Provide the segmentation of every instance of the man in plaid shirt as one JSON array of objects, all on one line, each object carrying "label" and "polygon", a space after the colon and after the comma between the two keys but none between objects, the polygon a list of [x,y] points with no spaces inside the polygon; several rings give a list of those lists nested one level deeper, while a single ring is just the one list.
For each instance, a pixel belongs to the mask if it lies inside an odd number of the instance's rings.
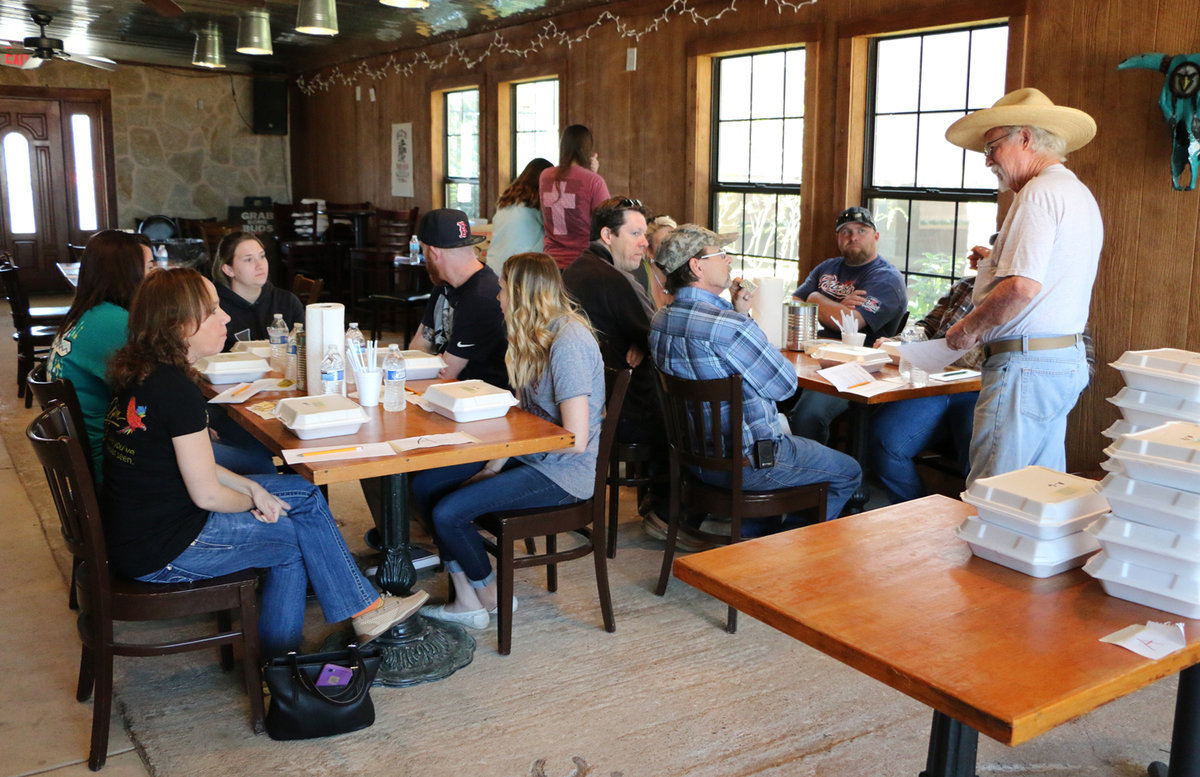
[{"label": "man in plaid shirt", "polygon": [[[795,370],[749,315],[750,293],[731,280],[731,260],[720,247],[734,241],[737,235],[720,235],[691,224],[678,227],[661,245],[655,259],[667,275],[668,291],[674,294],[674,301],[657,312],[651,323],[650,348],[654,364],[666,374],[685,379],[716,379],[740,373],[743,387],[742,452],[748,463],[743,472],[743,487],[747,490],[771,490],[828,481],[827,519],[836,518],[861,480],[861,468],[852,458],[813,441],[788,434],[775,405],[793,394],[797,387]],[[767,440],[774,444],[774,466],[756,467],[755,443]],[[696,476],[716,486],[728,485],[728,475],[701,470]],[[729,288],[733,304],[718,295]],[[727,431],[729,420],[723,414],[722,423]],[[782,528],[791,528],[785,516]]]}]

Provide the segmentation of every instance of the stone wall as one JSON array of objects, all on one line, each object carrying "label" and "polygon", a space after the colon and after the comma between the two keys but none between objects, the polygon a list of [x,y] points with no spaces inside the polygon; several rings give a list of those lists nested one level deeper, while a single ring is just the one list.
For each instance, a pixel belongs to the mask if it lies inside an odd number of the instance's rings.
[{"label": "stone wall", "polygon": [[9,85],[110,90],[112,101],[118,228],[133,228],[136,220],[156,213],[185,218],[226,218],[228,205],[241,205],[245,196],[268,196],[279,202],[290,202],[290,153],[288,136],[252,134],[251,77],[244,75],[122,65],[113,73],[73,63],[53,61],[28,71],[0,67],[0,93]]}]

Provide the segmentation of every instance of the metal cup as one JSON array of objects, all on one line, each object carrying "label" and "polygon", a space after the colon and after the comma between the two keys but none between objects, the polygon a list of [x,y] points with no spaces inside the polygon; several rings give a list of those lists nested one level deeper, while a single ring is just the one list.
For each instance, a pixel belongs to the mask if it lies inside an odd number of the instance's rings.
[{"label": "metal cup", "polygon": [[798,351],[804,350],[805,343],[815,340],[817,336],[817,321],[818,305],[811,303],[805,302],[790,296],[783,304],[784,335],[783,339],[787,350]]}]

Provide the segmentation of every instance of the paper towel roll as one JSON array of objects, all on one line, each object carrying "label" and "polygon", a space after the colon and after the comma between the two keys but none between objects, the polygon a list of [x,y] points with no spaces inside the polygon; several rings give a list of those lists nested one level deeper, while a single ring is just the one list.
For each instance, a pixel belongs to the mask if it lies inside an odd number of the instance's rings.
[{"label": "paper towel roll", "polygon": [[784,279],[773,277],[756,278],[758,286],[752,299],[751,315],[763,330],[771,344],[777,348],[783,345],[783,322],[782,304],[788,292]]},{"label": "paper towel roll", "polygon": [[307,382],[309,395],[318,395],[322,393],[320,377],[320,366],[326,352],[327,345],[332,344],[336,345],[340,353],[343,351],[345,334],[345,313],[343,303],[319,303],[307,305],[305,323],[307,354]]}]

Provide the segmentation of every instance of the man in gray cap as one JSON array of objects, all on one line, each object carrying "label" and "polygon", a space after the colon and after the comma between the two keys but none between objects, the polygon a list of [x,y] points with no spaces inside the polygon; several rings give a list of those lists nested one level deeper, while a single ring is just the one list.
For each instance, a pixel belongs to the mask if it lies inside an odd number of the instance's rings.
[{"label": "man in gray cap", "polygon": [[1036,464],[1060,471],[1066,470],[1065,443],[1066,419],[1088,381],[1084,336],[1103,237],[1103,225],[1097,202],[1087,187],[1062,164],[1067,154],[1086,145],[1095,136],[1096,124],[1084,111],[1057,105],[1037,89],[1024,88],[1005,95],[991,107],[964,116],[949,127],[945,137],[955,145],[984,154],[984,162],[999,180],[1000,189],[1016,192],[989,257],[980,263],[973,295],[974,309],[946,332],[947,345],[962,351],[981,343],[983,348],[982,385],[974,416],[968,482]]},{"label": "man in gray cap", "polygon": [[[779,422],[776,402],[791,396],[796,390],[796,371],[749,315],[750,293],[731,277],[731,258],[720,248],[738,238],[734,234],[719,235],[692,223],[678,227],[660,246],[655,259],[667,275],[667,291],[674,294],[673,302],[658,311],[652,321],[650,336],[651,357],[660,371],[679,378],[698,380],[722,378],[738,373],[742,377],[744,397],[742,427],[743,454],[750,463],[743,471],[743,487],[748,490],[772,490],[827,481],[827,519],[836,518],[861,479],[861,468],[852,458],[808,439],[787,434]],[[695,473],[703,480],[717,486],[729,485],[729,474],[701,471]],[[766,440],[773,444],[773,463],[760,459],[755,449]],[[763,532],[764,527],[743,525],[743,537]],[[719,296],[728,289],[732,303]],[[781,528],[790,528],[786,516]]]},{"label": "man in gray cap", "polygon": [[[841,339],[839,325],[843,315],[854,317],[858,331],[866,333],[865,345],[871,346],[876,337],[895,335],[907,310],[907,292],[904,279],[896,268],[877,253],[878,234],[870,210],[857,206],[845,209],[835,221],[836,239],[843,256],[827,259],[812,270],[793,296],[804,301],[817,304],[821,338]],[[848,400],[814,391],[804,391],[789,414],[790,428],[795,434],[824,443],[828,440],[830,423],[849,407]]]}]

